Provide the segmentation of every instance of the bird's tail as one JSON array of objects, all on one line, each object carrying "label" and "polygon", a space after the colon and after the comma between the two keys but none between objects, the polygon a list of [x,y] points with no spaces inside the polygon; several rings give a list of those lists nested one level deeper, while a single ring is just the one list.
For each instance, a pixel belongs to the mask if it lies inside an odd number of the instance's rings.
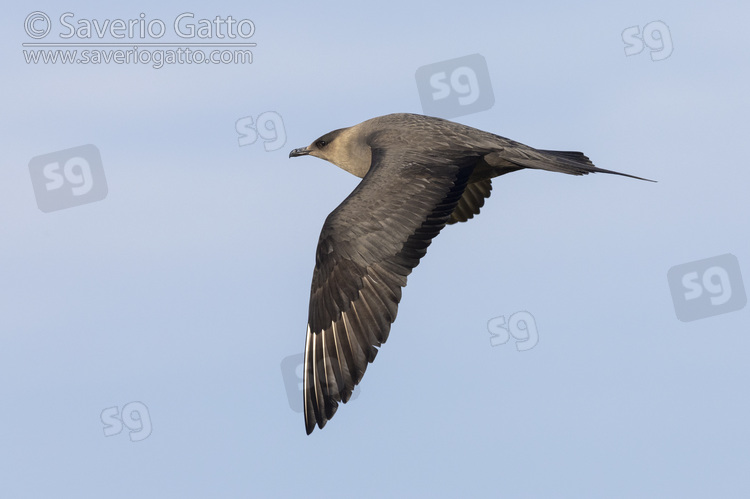
[{"label": "bird's tail", "polygon": [[652,180],[632,175],[596,167],[587,156],[580,152],[570,151],[534,150],[537,154],[521,159],[511,159],[510,161],[524,167],[528,168],[541,169],[575,175],[585,175],[589,173],[605,173],[619,175],[651,182],[656,182]]}]

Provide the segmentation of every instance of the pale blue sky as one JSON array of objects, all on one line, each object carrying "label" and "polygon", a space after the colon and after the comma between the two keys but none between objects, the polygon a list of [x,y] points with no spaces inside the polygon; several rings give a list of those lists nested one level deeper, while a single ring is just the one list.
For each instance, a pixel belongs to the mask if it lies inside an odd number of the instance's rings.
[{"label": "pale blue sky", "polygon": [[[116,4],[75,1],[7,7],[1,23],[3,157],[0,163],[0,261],[0,397],[0,497],[416,497],[746,497],[750,494],[749,307],[684,323],[677,319],[666,275],[674,266],[731,253],[750,276],[747,140],[750,114],[747,29],[750,8],[743,2],[497,3],[447,2],[305,3],[179,2]],[[420,66],[477,53],[486,59],[495,99],[493,108],[454,119],[544,149],[583,150],[598,166],[658,180],[656,184],[608,175],[577,177],[525,170],[499,178],[479,218],[443,231],[409,279],[391,337],[365,375],[358,398],[341,408],[325,429],[306,437],[302,415],[290,409],[280,366],[283,358],[302,353],[315,248],[324,217],[355,187],[358,179],[316,158],[288,159],[288,153],[328,131],[392,112],[422,112],[414,74]],[[195,19],[229,15],[256,23],[251,65],[26,65],[22,52],[25,18],[38,9],[55,21],[68,10],[78,19],[164,19],[167,25],[182,12],[195,12]],[[38,208],[28,166],[33,157],[88,144],[98,147],[109,192],[103,200],[46,213]],[[674,53],[654,63],[647,52],[626,57],[622,30],[660,20],[669,27]],[[521,311],[532,313],[540,336],[536,347],[518,352],[513,341],[492,347],[487,321]],[[261,142],[239,147],[236,121],[270,111],[284,118],[285,146],[266,152]],[[152,433],[133,443],[127,429],[107,437],[101,411],[135,402],[145,405]]]}]

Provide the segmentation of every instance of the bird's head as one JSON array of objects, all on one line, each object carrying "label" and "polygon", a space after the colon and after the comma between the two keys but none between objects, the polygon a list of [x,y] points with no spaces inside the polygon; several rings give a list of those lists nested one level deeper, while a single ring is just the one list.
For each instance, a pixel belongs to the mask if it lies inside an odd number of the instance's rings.
[{"label": "bird's head", "polygon": [[370,167],[371,159],[371,150],[365,139],[364,134],[360,133],[357,125],[353,127],[345,128],[332,131],[322,136],[306,147],[294,149],[289,153],[289,157],[309,155],[323,159],[361,178],[366,174]]}]

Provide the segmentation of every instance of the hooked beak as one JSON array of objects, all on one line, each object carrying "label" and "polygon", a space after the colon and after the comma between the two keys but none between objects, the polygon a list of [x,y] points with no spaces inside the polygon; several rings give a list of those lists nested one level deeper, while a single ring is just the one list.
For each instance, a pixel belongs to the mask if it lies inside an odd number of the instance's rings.
[{"label": "hooked beak", "polygon": [[289,158],[307,155],[309,155],[311,151],[308,147],[304,147],[300,148],[297,148],[292,150],[289,154]]}]

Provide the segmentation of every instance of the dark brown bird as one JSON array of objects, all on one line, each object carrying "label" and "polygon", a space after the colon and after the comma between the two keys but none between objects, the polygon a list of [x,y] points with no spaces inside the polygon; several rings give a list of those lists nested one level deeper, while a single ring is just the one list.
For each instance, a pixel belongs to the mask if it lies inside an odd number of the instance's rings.
[{"label": "dark brown bird", "polygon": [[328,161],[362,179],[355,189],[325,220],[318,243],[312,283],[304,361],[304,410],[306,430],[309,435],[317,425],[322,429],[335,413],[339,402],[347,402],[381,345],[387,340],[408,275],[426,253],[426,249],[446,224],[467,221],[479,212],[490,192],[492,178],[526,168],[581,175],[593,172],[615,174],[645,180],[634,176],[598,168],[581,152],[539,150],[494,134],[438,118],[412,114],[389,114],[325,134],[306,147],[292,150],[289,157],[312,155]]}]

